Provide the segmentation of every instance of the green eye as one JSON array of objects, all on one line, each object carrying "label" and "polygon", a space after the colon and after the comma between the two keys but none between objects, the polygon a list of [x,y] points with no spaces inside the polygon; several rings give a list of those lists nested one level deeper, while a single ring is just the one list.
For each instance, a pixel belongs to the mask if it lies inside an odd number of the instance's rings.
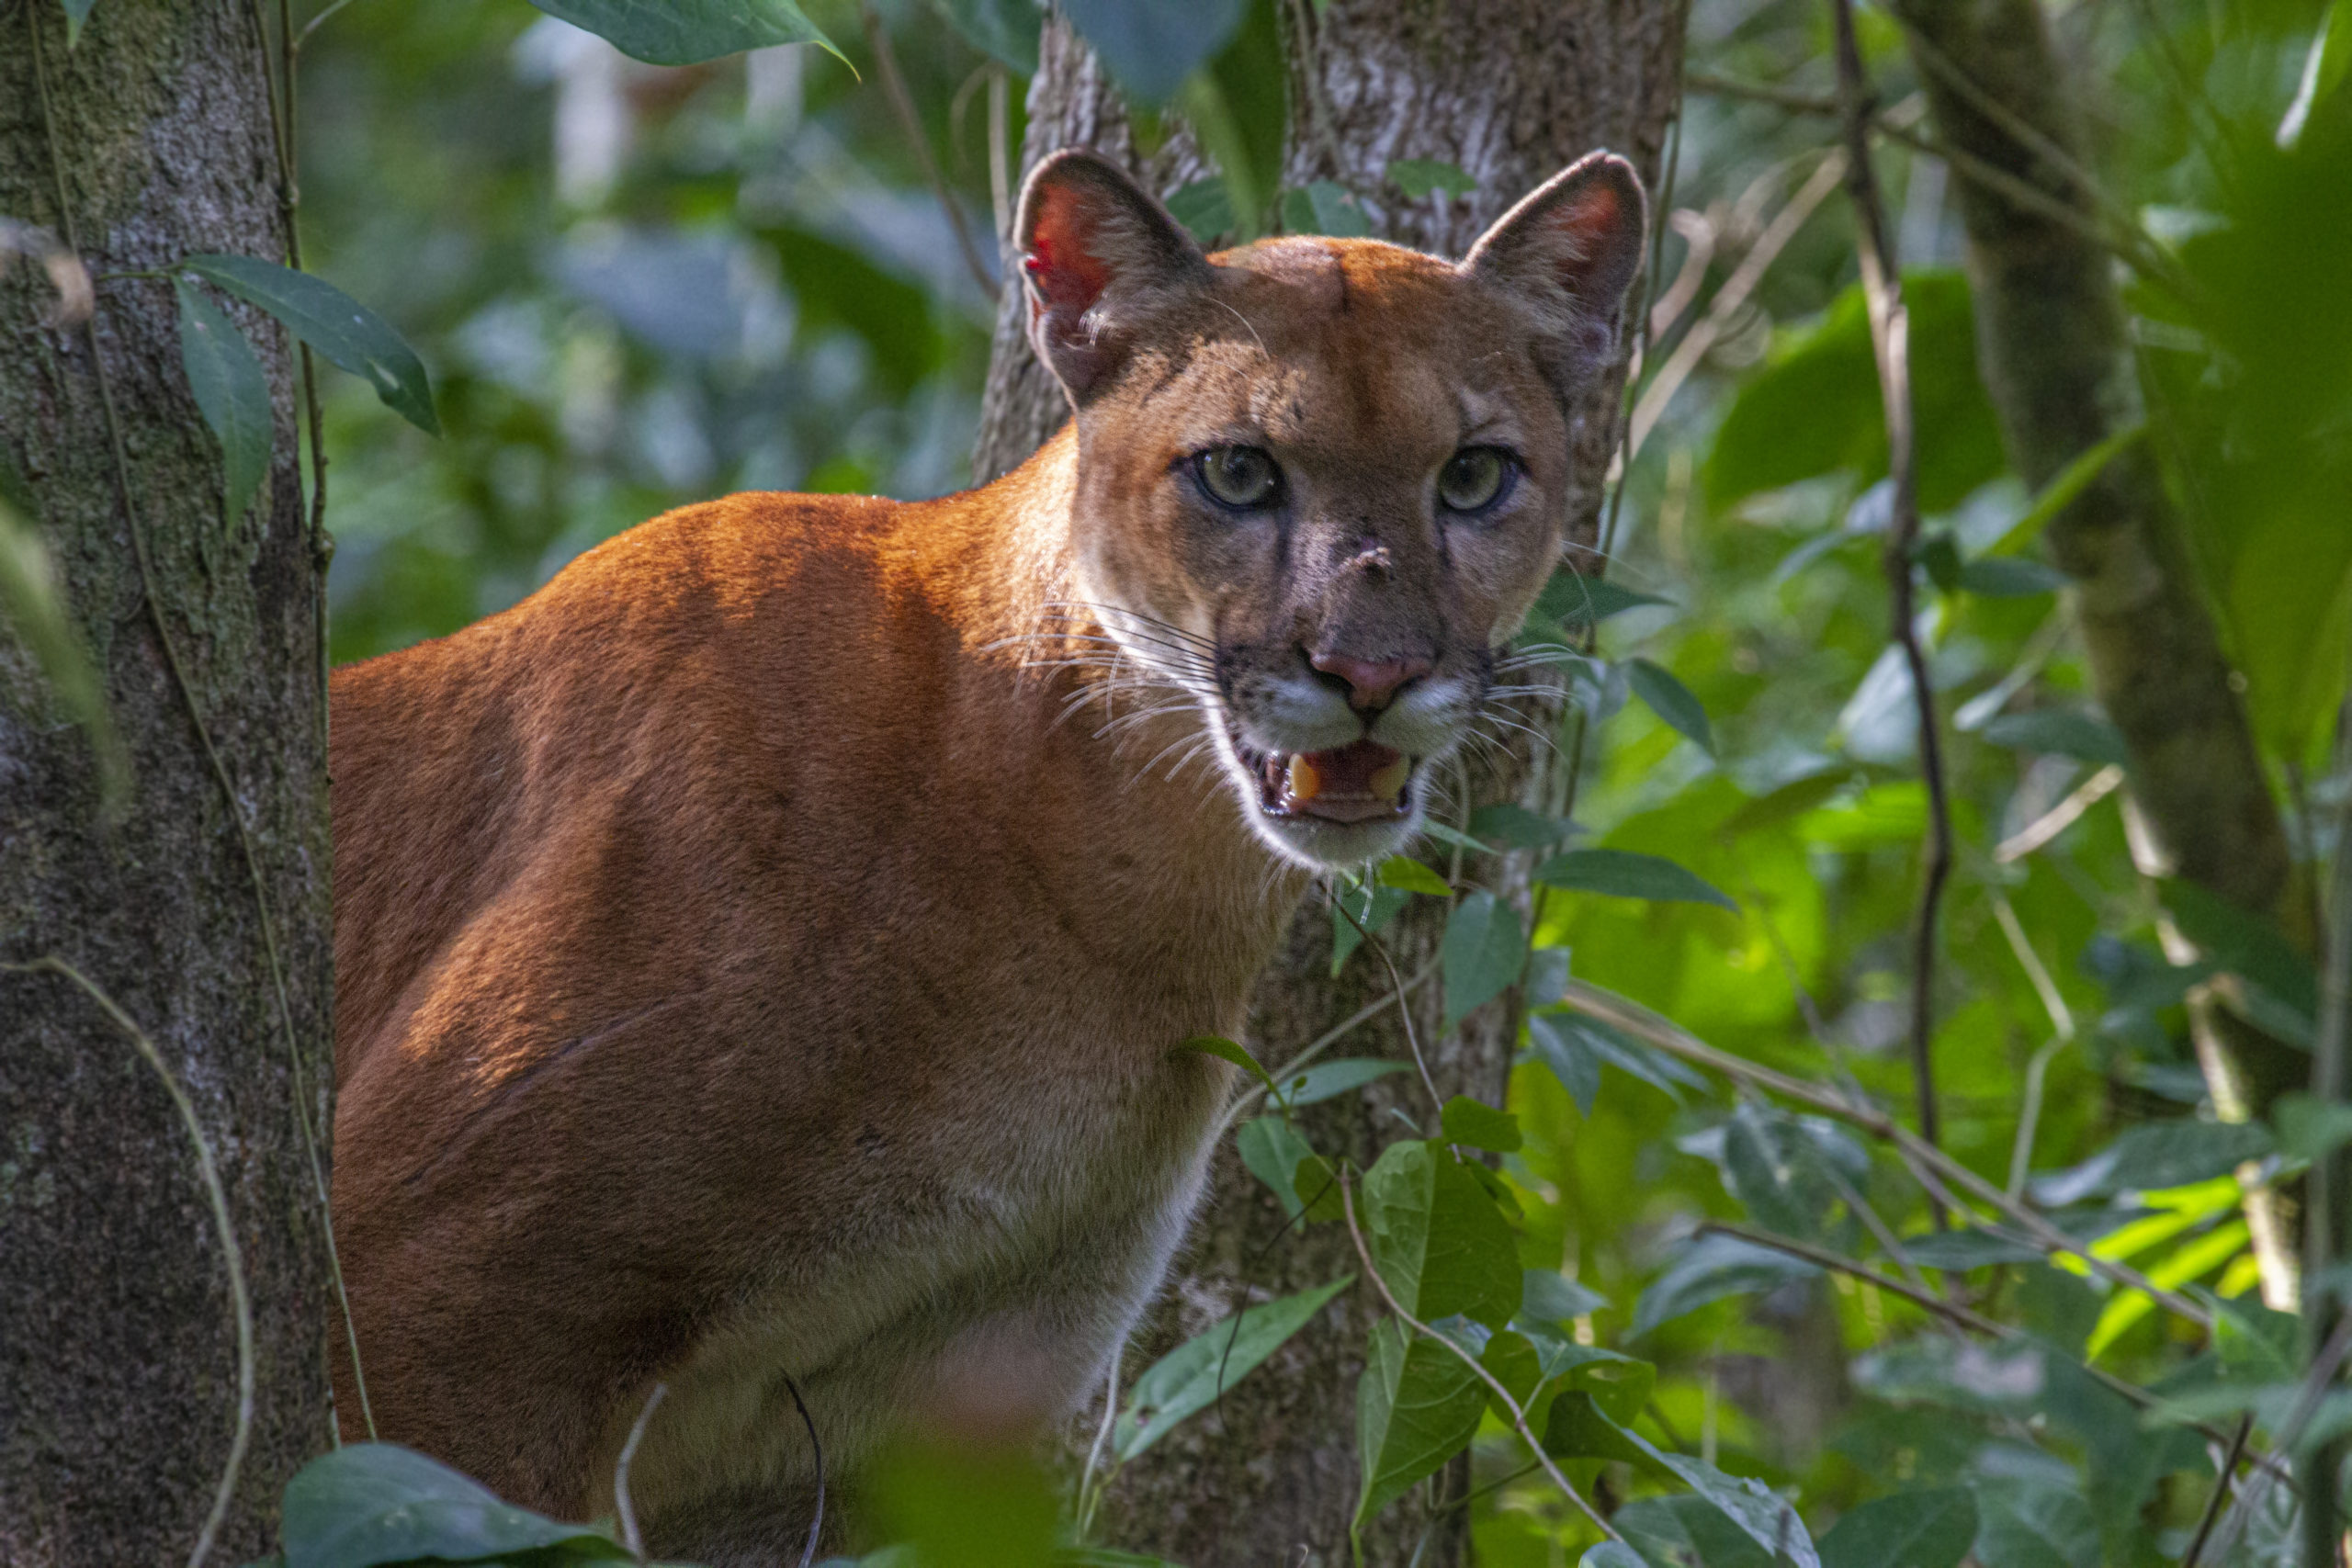
[{"label": "green eye", "polygon": [[1254,446],[1231,446],[1212,449],[1195,459],[1199,483],[1211,499],[1227,507],[1254,510],[1271,505],[1278,497],[1282,480],[1281,471],[1269,453]]},{"label": "green eye", "polygon": [[1439,500],[1447,510],[1459,513],[1475,513],[1495,504],[1506,491],[1514,474],[1513,459],[1498,448],[1476,446],[1460,450],[1448,460],[1439,475],[1437,488]]}]

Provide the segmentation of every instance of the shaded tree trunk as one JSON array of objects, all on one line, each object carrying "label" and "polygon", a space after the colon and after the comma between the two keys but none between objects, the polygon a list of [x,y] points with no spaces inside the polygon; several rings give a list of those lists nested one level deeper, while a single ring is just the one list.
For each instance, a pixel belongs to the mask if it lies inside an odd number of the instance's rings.
[{"label": "shaded tree trunk", "polygon": [[[1455,256],[1518,197],[1584,152],[1601,145],[1627,153],[1654,183],[1666,128],[1679,103],[1683,15],[1679,0],[1468,0],[1443,6],[1341,0],[1284,4],[1292,51],[1293,126],[1285,184],[1334,179],[1359,196],[1380,237]],[[1265,1366],[1115,1478],[1099,1516],[1099,1540],[1195,1565],[1344,1563],[1356,1498],[1355,1385],[1379,1302],[1363,1287],[1343,1296]],[[1336,1224],[1283,1234],[1281,1211],[1235,1158],[1229,1140],[1219,1152],[1209,1201],[1158,1309],[1125,1354],[1127,1376],[1242,1303],[1309,1288],[1357,1269],[1347,1234]],[[1057,24],[1049,26],[1031,93],[1024,167],[1062,145],[1087,145],[1124,160],[1163,193],[1208,173],[1182,132],[1140,158],[1117,96],[1091,55]],[[1331,918],[1313,897],[1256,993],[1249,1044],[1271,1066],[1391,989],[1385,971],[1365,952],[1331,977]],[[1026,347],[1017,282],[1002,299],[974,468],[985,479],[1015,465],[1068,417],[1063,395]],[[1520,1020],[1516,995],[1487,1006],[1439,1043],[1440,991],[1433,978],[1411,997],[1439,1090],[1502,1101]],[[1465,1464],[1460,1462],[1385,1512],[1364,1534],[1366,1561],[1439,1568],[1464,1559]],[[1391,1108],[1427,1118],[1417,1079],[1406,1076],[1306,1114],[1317,1146],[1369,1162],[1401,1128]],[[1570,553],[1593,546],[1608,461],[1617,437],[1623,366],[1588,394],[1573,425],[1578,479],[1570,520]],[[1527,751],[1466,758],[1453,807],[1510,799],[1557,811],[1563,781],[1550,758]],[[1438,904],[1418,900],[1383,936],[1408,980],[1434,962],[1443,919]],[[1452,161],[1477,181],[1472,194],[1409,200],[1385,181],[1389,162],[1410,158]],[[1408,1047],[1393,1008],[1363,1023],[1337,1054],[1406,1059]],[[1524,867],[1502,890],[1524,900]]]},{"label": "shaded tree trunk", "polygon": [[[220,1173],[251,1294],[256,1371],[250,1446],[212,1561],[243,1562],[273,1550],[277,1495],[293,1469],[331,1441],[325,1334],[333,1301],[317,1180],[302,1127],[329,1125],[329,862],[318,577],[298,488],[288,345],[265,316],[221,300],[259,352],[273,398],[276,459],[256,503],[243,520],[224,520],[221,461],[180,368],[177,319],[168,282],[106,276],[211,251],[281,259],[286,243],[254,10],[236,0],[100,0],[73,48],[54,0],[0,5],[0,212],[75,244],[99,286],[89,328],[51,327],[48,283],[23,265],[0,278],[0,465],[32,512],[129,752],[132,786],[119,821],[104,820],[90,739],[65,719],[16,641],[0,633],[0,963],[60,958],[105,992],[149,1035],[189,1101]],[[189,1136],[156,1074],[87,994],[56,970],[0,970],[0,1563],[164,1564],[186,1561],[211,1507],[237,1425],[240,1383],[229,1278]]]}]

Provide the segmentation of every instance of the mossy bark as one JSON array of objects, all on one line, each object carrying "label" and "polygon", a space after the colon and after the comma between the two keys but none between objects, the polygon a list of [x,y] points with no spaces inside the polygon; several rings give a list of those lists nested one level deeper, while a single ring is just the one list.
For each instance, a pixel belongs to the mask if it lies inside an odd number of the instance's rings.
[{"label": "mossy bark", "polygon": [[[1485,0],[1440,7],[1372,0],[1283,5],[1292,30],[1293,132],[1285,184],[1332,178],[1361,197],[1380,237],[1456,256],[1513,201],[1581,153],[1602,145],[1627,153],[1655,184],[1666,128],[1679,103],[1684,9],[1676,0]],[[1261,1369],[1115,1477],[1098,1517],[1096,1540],[1193,1565],[1345,1563],[1357,1497],[1356,1384],[1380,1303],[1362,1285],[1338,1300]],[[1125,1353],[1126,1376],[1243,1303],[1306,1289],[1358,1269],[1345,1229],[1330,1224],[1286,1233],[1275,1201],[1242,1168],[1228,1142],[1219,1152],[1209,1200],[1159,1306]],[[1087,50],[1052,25],[1031,91],[1024,165],[1064,145],[1088,145],[1123,159],[1164,193],[1208,172],[1183,132],[1140,157],[1117,96]],[[1257,991],[1249,1044],[1272,1066],[1391,988],[1385,970],[1363,951],[1333,977],[1331,916],[1312,898]],[[975,468],[983,479],[1011,468],[1068,416],[1063,395],[1026,348],[1017,288],[1002,300]],[[1518,1029],[1516,998],[1491,1004],[1442,1037],[1435,980],[1413,993],[1414,1011],[1439,1090],[1502,1102]],[[1368,1524],[1363,1538],[1366,1562],[1442,1568],[1465,1560],[1467,1463],[1458,1462]],[[1306,1113],[1316,1146],[1367,1163],[1404,1128],[1391,1110],[1430,1117],[1418,1077],[1404,1075]],[[1579,405],[1574,431],[1577,476],[1566,544],[1571,553],[1593,545],[1618,421],[1622,365]],[[1556,811],[1561,784],[1552,753],[1528,743],[1515,754],[1469,757],[1460,788],[1475,803],[1518,800]],[[1442,930],[1442,907],[1419,899],[1383,936],[1408,977],[1432,963]],[[1477,181],[1470,195],[1408,199],[1385,179],[1393,160],[1452,161]],[[1406,1037],[1393,1008],[1364,1023],[1334,1054],[1407,1059]],[[1091,1436],[1091,1416],[1072,1437],[1080,1461]],[[1525,901],[1524,867],[1501,890]]]},{"label": "mossy bark", "polygon": [[[275,461],[246,516],[224,517],[221,461],[180,369],[176,314],[168,283],[108,276],[210,251],[281,259],[285,235],[254,9],[238,0],[99,0],[73,46],[54,0],[0,5],[0,213],[72,240],[98,285],[89,328],[51,326],[48,282],[21,263],[0,278],[0,459],[21,484],[130,757],[132,789],[117,818],[103,814],[92,747],[0,627],[0,963],[62,958],[103,989],[152,1037],[193,1105],[224,1185],[253,1303],[257,1381],[251,1444],[214,1562],[244,1562],[273,1550],[277,1495],[293,1469],[330,1442],[326,1333],[333,1299],[317,1183],[303,1128],[329,1126],[329,856],[317,566],[298,490],[288,344],[266,317],[221,299],[260,355],[275,404]],[[210,1506],[235,1427],[239,1379],[227,1275],[187,1134],[153,1071],[81,990],[54,973],[0,972],[0,1563],[151,1565],[185,1561]]]}]

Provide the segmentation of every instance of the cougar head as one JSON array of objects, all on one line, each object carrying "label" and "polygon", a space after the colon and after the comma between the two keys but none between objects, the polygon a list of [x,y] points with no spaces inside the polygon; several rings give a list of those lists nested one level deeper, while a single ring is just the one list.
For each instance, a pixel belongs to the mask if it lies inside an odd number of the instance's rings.
[{"label": "cougar head", "polygon": [[1457,263],[1374,241],[1291,236],[1210,255],[1111,162],[1072,150],[1041,163],[1024,186],[1018,222],[1033,345],[1069,394],[1076,422],[1075,573],[1084,612],[1134,664],[1193,694],[1248,819],[1279,854],[1313,868],[1358,865],[1401,847],[1419,825],[1432,765],[1461,745],[1494,693],[1496,662],[1560,557],[1570,478],[1570,398],[1612,355],[1622,299],[1640,263],[1645,197],[1630,164],[1605,152],[1589,154],[1517,204]]}]

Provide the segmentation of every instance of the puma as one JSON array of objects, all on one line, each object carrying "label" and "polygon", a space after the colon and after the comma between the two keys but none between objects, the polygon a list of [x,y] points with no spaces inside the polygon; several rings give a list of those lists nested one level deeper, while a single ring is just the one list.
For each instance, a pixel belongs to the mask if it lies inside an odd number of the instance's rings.
[{"label": "puma", "polygon": [[[797,1560],[819,1482],[802,1402],[836,1488],[896,1430],[939,1420],[1030,1431],[1080,1402],[1152,1294],[1194,1208],[1234,1069],[1178,1043],[1241,1029],[1248,990],[1314,877],[1400,850],[1420,823],[1434,771],[1492,701],[1497,659],[1560,557],[1569,484],[1569,395],[1606,364],[1642,243],[1645,195],[1628,163],[1596,152],[1520,202],[1457,264],[1372,241],[1285,237],[1209,256],[1113,164],[1070,151],[1027,181],[1017,220],[1034,345],[1067,390],[1075,418],[1017,472],[937,502],[747,493],[672,513],[586,553],[528,601],[451,637],[339,671],[333,680],[339,1084],[334,1206],[368,1395],[380,1434],[452,1462],[525,1505],[578,1518],[611,1509],[615,1459],[657,1382],[668,1387],[634,1457],[630,1492],[651,1551],[713,1564]],[[346,1365],[338,1404],[349,1437],[360,1409]]]}]

